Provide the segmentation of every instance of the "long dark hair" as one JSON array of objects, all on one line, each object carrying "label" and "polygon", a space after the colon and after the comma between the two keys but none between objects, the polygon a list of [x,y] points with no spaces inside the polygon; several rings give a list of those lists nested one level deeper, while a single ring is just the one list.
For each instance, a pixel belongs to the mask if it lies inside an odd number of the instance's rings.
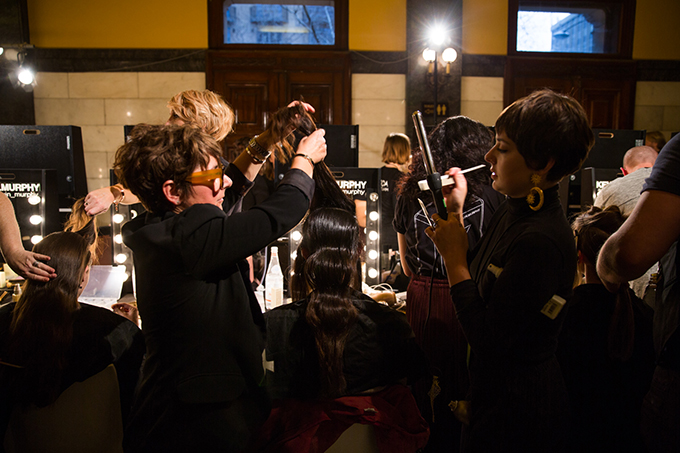
[{"label": "long dark hair", "polygon": [[[293,156],[297,140],[309,135],[317,129],[314,119],[304,108],[300,103],[294,106],[282,108],[273,115],[269,126],[273,136],[278,138],[275,152],[278,162],[287,163]],[[316,185],[314,195],[310,205],[310,211],[322,207],[336,207],[354,213],[355,209],[354,203],[339,187],[336,180],[325,162],[318,162],[315,167],[313,177]]]},{"label": "long dark hair", "polygon": [[314,334],[320,367],[321,395],[332,398],[342,395],[346,387],[346,383],[343,372],[343,355],[346,339],[352,324],[358,316],[358,312],[351,299],[353,289],[360,288],[360,282],[357,262],[359,255],[359,227],[353,214],[339,208],[322,208],[311,212],[303,227],[303,236],[295,262],[292,283],[295,298],[309,297],[309,302],[306,309],[305,320],[311,327]]},{"label": "long dark hair", "polygon": [[[464,116],[455,116],[442,121],[429,135],[428,140],[432,151],[434,164],[437,171],[442,175],[450,168],[455,166],[463,169],[485,163],[484,157],[494,144],[494,135],[490,128],[478,122]],[[413,160],[409,168],[409,173],[403,176],[398,184],[399,195],[414,199],[422,193],[418,186],[418,181],[427,178],[422,152],[413,152]],[[468,194],[466,198],[466,205],[470,204],[473,195],[481,196],[484,185],[490,185],[490,171],[485,169],[465,174],[468,185]]]},{"label": "long dark hair", "polygon": [[18,367],[10,371],[8,366],[1,367],[3,375],[9,371],[16,388],[16,398],[21,402],[45,406],[53,402],[60,394],[63,371],[67,364],[67,352],[72,342],[74,313],[79,309],[78,296],[84,273],[91,260],[91,249],[95,227],[93,219],[79,232],[59,232],[50,234],[32,248],[34,252],[50,256],[49,265],[55,269],[57,276],[47,282],[28,280],[24,283],[23,292],[15,306],[11,323],[8,341],[3,361]]},{"label": "long dark hair", "polygon": [[[608,238],[621,227],[625,219],[618,206],[613,205],[603,210],[595,206],[577,216],[571,225],[577,237],[577,249],[591,265],[595,265],[597,261],[597,255]],[[634,317],[630,292],[627,284],[622,284],[616,295],[615,306],[608,331],[608,351],[610,358],[625,361],[630,358],[633,351],[634,335]]]}]

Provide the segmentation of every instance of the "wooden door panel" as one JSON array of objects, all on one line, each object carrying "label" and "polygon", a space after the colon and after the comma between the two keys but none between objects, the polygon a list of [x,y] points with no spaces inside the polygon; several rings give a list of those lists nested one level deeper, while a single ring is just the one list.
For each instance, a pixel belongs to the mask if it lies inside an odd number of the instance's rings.
[{"label": "wooden door panel", "polygon": [[233,133],[228,136],[227,141],[229,145],[242,137],[261,133],[267,127],[267,115],[286,105],[291,101],[302,98],[316,108],[316,121],[323,124],[349,124],[351,120],[350,67],[349,52],[230,51],[208,51],[206,69],[207,87],[223,96],[234,108],[238,120]]},{"label": "wooden door panel", "polygon": [[629,129],[633,127],[636,63],[627,61],[600,61],[572,59],[508,57],[504,80],[504,102],[506,106],[514,101],[540,88],[549,88],[572,96],[578,100],[585,109],[592,127],[606,129]]},{"label": "wooden door panel", "polygon": [[614,90],[587,90],[582,90],[581,103],[590,119],[591,127],[605,129],[619,129],[620,117],[619,111],[621,106],[621,92]]},{"label": "wooden door panel", "polygon": [[334,115],[333,108],[334,101],[333,80],[332,74],[327,73],[323,74],[314,74],[307,73],[303,74],[288,74],[287,81],[285,88],[287,92],[285,96],[290,99],[302,99],[314,106],[316,112],[314,115],[317,122],[325,124],[333,124]]},{"label": "wooden door panel", "polygon": [[230,70],[214,70],[213,75],[214,85],[213,90],[222,95],[225,100],[233,107],[236,118],[236,123],[234,129],[234,139],[239,137],[256,135],[262,132],[266,127],[268,113],[271,107],[271,93],[276,91],[278,84],[276,74],[258,71],[246,71],[235,73]]}]

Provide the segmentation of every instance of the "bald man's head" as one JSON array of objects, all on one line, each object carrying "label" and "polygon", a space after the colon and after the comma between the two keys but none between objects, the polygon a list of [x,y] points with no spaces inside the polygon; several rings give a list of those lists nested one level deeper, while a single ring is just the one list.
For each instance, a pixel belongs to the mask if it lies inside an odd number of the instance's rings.
[{"label": "bald man's head", "polygon": [[624,156],[623,161],[623,169],[625,174],[629,174],[641,168],[652,167],[658,155],[655,149],[649,146],[637,146],[628,150]]}]

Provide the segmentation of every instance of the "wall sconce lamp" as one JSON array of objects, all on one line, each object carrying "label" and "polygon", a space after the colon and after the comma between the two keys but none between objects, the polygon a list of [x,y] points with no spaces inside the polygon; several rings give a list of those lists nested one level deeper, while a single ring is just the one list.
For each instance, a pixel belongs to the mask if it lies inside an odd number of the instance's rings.
[{"label": "wall sconce lamp", "polygon": [[[16,50],[6,45],[0,46],[0,56],[4,55],[4,59],[11,65],[16,67],[8,72],[8,77],[11,84],[15,87],[20,87],[27,92],[32,92],[36,84],[35,76],[35,72],[26,60],[28,54],[28,50],[34,46],[27,44],[20,44]],[[12,60],[16,58],[16,62]]]},{"label": "wall sconce lamp", "polygon": [[457,51],[451,47],[447,47],[442,53],[442,59],[446,64],[446,74],[450,74],[450,66],[457,58]]}]

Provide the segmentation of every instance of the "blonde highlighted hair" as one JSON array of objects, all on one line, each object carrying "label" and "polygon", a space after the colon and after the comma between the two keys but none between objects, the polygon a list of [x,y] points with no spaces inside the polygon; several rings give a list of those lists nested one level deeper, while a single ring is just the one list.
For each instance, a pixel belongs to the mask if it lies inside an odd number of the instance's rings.
[{"label": "blonde highlighted hair", "polygon": [[185,124],[201,128],[205,132],[210,135],[218,141],[222,141],[233,129],[235,118],[234,112],[227,102],[219,95],[209,90],[200,91],[192,90],[187,90],[176,95],[167,103],[171,113],[168,121],[173,124],[179,124],[178,120]]},{"label": "blonde highlighted hair", "polygon": [[389,163],[404,164],[409,161],[411,154],[410,138],[403,133],[390,133],[385,140],[382,155],[382,161],[385,163]]}]

